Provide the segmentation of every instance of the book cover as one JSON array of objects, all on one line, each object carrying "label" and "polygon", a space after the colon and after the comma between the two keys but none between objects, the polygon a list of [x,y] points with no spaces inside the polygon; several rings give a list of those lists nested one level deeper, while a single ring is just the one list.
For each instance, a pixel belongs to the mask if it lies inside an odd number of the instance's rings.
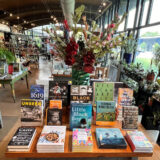
[{"label": "book cover", "polygon": [[52,109],[48,108],[47,111],[47,125],[62,125],[62,110],[53,108]]},{"label": "book cover", "polygon": [[92,105],[87,103],[71,103],[70,116],[70,129],[72,130],[74,128],[89,128],[91,127],[92,115]]},{"label": "book cover", "polygon": [[28,99],[24,99],[22,100],[21,101],[21,120],[22,126],[41,126],[43,123],[43,100],[38,100]]},{"label": "book cover", "polygon": [[83,151],[84,152],[92,151],[93,144],[93,140],[92,136],[91,129],[80,129],[74,128],[72,134],[72,151],[81,152]]},{"label": "book cover", "polygon": [[125,106],[131,106],[132,105],[133,95],[133,90],[129,88],[119,88],[118,91],[118,105]]},{"label": "book cover", "polygon": [[127,140],[131,146],[133,152],[137,151],[135,150],[139,151],[137,150],[140,149],[140,151],[146,151],[144,150],[148,148],[148,151],[152,151],[153,147],[149,140],[147,139],[143,132],[136,130],[133,131],[127,131],[126,136]]},{"label": "book cover", "polygon": [[65,81],[63,82],[59,81],[61,82],[55,81],[49,81],[49,100],[58,99],[58,100],[62,100],[62,102],[63,106],[67,106],[68,104],[68,84],[67,80],[65,83]]},{"label": "book cover", "polygon": [[43,130],[42,131],[39,139],[37,143],[37,147],[40,146],[51,145],[55,146],[56,144],[56,146],[63,145],[64,147],[65,140],[66,130],[66,126],[46,126],[48,125],[44,126]]},{"label": "book cover", "polygon": [[137,129],[138,127],[138,107],[134,106],[123,106],[123,115],[122,128],[125,129]]},{"label": "book cover", "polygon": [[49,108],[53,108],[62,109],[62,100],[50,100]]},{"label": "book cover", "polygon": [[18,149],[22,148],[20,149],[30,148],[30,146],[32,142],[36,132],[36,129],[32,127],[22,127],[18,128],[16,132],[10,141],[7,148],[10,149],[8,148],[12,149],[11,148],[15,149],[20,148]]},{"label": "book cover", "polygon": [[70,98],[71,102],[76,103],[74,102],[81,103],[90,103],[92,102],[92,98],[93,90],[92,86],[80,85],[72,85],[71,88],[71,94]]},{"label": "book cover", "polygon": [[113,149],[111,148],[115,149],[113,148],[125,149],[127,146],[127,144],[121,132],[118,128],[96,128],[96,135],[97,143],[99,148],[108,148]]},{"label": "book cover", "polygon": [[44,100],[44,96],[45,98],[44,93],[44,85],[31,85],[30,90],[31,99],[37,99]]}]

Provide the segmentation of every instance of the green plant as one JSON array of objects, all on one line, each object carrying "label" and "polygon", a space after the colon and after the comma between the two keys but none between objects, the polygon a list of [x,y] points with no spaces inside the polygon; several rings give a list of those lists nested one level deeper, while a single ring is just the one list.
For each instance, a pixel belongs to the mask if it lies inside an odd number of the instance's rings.
[{"label": "green plant", "polygon": [[154,47],[154,51],[153,62],[156,64],[154,65],[158,65],[158,64],[160,61],[160,45],[156,45],[156,47]]},{"label": "green plant", "polygon": [[3,44],[0,44],[0,59],[5,60],[6,60],[7,63],[10,63],[14,61],[15,59],[15,58],[14,54],[10,51],[8,50],[10,49],[6,48]]},{"label": "green plant", "polygon": [[137,48],[137,42],[134,38],[133,34],[130,34],[130,36],[126,37],[122,46],[123,46],[124,50],[125,53],[129,53],[133,54],[133,53]]}]

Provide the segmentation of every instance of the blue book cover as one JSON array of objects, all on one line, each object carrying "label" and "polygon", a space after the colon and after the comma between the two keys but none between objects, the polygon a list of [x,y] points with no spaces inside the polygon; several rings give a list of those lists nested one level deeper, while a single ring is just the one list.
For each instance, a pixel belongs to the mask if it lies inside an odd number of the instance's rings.
[{"label": "blue book cover", "polygon": [[100,148],[108,148],[112,149],[116,148],[123,149],[127,147],[127,144],[121,132],[118,128],[96,128],[96,137],[99,149]]},{"label": "blue book cover", "polygon": [[31,85],[30,89],[31,99],[35,99],[44,100],[44,85]]},{"label": "blue book cover", "polygon": [[70,116],[70,129],[72,130],[74,128],[89,128],[91,127],[92,117],[92,105],[87,103],[71,103]]}]

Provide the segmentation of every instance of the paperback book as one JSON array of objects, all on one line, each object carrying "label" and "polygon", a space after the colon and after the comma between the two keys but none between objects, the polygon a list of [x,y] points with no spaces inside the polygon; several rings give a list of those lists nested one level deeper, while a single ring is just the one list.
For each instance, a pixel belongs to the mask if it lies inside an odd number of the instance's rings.
[{"label": "paperback book", "polygon": [[27,99],[22,99],[21,102],[21,122],[22,126],[42,126],[43,124],[43,100],[39,100]]},{"label": "paperback book", "polygon": [[44,93],[44,85],[31,85],[30,90],[31,99],[35,99],[44,100],[44,96],[45,98]]},{"label": "paperback book", "polygon": [[92,98],[93,90],[92,86],[80,85],[72,85],[71,88],[71,92],[70,101],[73,103],[77,103],[75,102],[80,103],[90,103],[92,102]]},{"label": "paperback book", "polygon": [[149,140],[147,139],[143,132],[136,130],[132,131],[127,131],[126,136],[126,138],[131,147],[132,151],[135,152],[153,152],[153,147]]},{"label": "paperback book", "polygon": [[123,115],[122,128],[125,129],[137,129],[138,127],[138,107],[134,106],[124,106],[123,109]]},{"label": "paperback book", "polygon": [[109,102],[101,101],[97,101],[96,106],[97,106],[96,113],[97,111],[96,116],[96,125],[105,125],[105,121],[107,126],[107,123],[108,125],[107,121],[115,121],[116,117],[116,114],[115,109],[116,105],[114,101]]},{"label": "paperback book", "polygon": [[92,152],[93,146],[93,141],[92,136],[91,129],[79,129],[75,128],[73,129],[72,140],[72,152]]},{"label": "paperback book", "polygon": [[106,149],[104,148],[111,149],[125,149],[127,146],[127,144],[121,132],[118,128],[96,128],[96,136],[98,147],[101,148]]},{"label": "paperback book", "polygon": [[54,100],[52,99],[56,100],[54,99],[62,100],[62,102],[63,106],[67,106],[68,104],[68,82],[66,81],[63,82],[59,81],[61,82],[55,81],[49,81],[49,100]]},{"label": "paperback book", "polygon": [[62,100],[50,100],[49,108],[62,109]]},{"label": "paperback book", "polygon": [[46,115],[47,119],[47,125],[62,125],[62,110],[53,108],[52,109],[48,108],[47,111],[47,117]]},{"label": "paperback book", "polygon": [[91,127],[92,117],[92,105],[87,103],[71,103],[70,116],[70,129],[72,130],[74,128],[89,128]]},{"label": "paperback book", "polygon": [[7,148],[8,148],[8,151],[29,151],[32,143],[36,134],[36,129],[32,127],[22,127],[18,128],[18,129],[10,141]]},{"label": "paperback book", "polygon": [[64,152],[65,137],[66,133],[66,126],[44,126],[43,130],[42,131],[39,139],[37,143],[37,152],[39,153],[43,153],[60,152]]}]

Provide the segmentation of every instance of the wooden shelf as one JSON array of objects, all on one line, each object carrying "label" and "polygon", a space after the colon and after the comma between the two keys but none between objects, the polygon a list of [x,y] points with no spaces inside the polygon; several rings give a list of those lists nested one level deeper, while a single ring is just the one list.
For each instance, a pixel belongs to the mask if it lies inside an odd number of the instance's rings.
[{"label": "wooden shelf", "polygon": [[[99,149],[97,146],[97,145],[95,133],[96,126],[97,128],[101,128],[103,127],[99,126],[92,125],[92,130],[93,142],[93,152],[84,152],[80,153],[72,152],[72,131],[69,131],[67,128],[65,143],[65,149],[64,153],[37,153],[36,149],[36,145],[39,137],[42,130],[42,128],[38,127],[37,128],[37,133],[35,139],[32,144],[30,152],[10,152],[6,151],[5,155],[9,158],[41,158],[60,157],[151,157],[152,155],[152,153],[133,153],[129,145],[128,144],[126,149]],[[125,135],[125,131],[122,131],[123,135]],[[118,122],[117,124],[119,125]]]}]

